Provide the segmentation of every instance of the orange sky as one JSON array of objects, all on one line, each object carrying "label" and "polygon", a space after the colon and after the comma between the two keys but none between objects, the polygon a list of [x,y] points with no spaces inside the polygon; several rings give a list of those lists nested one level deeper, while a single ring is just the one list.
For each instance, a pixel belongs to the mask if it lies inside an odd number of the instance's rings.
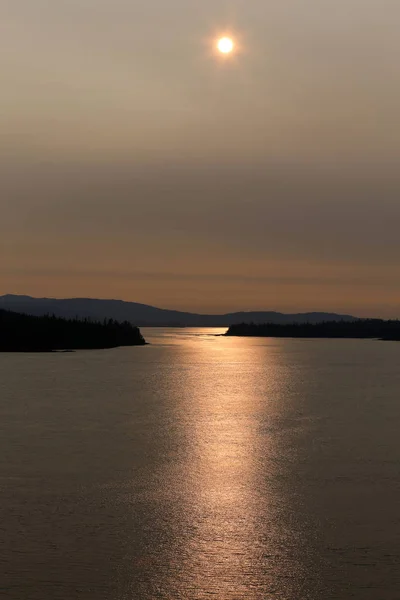
[{"label": "orange sky", "polygon": [[[0,99],[0,292],[60,297],[83,296],[120,298],[172,308],[211,312],[245,309],[327,310],[366,315],[400,316],[400,235],[400,192],[398,107],[400,103],[399,38],[397,31],[400,5],[392,0],[286,0],[218,1],[110,0],[7,0],[0,6],[2,93]],[[235,35],[239,50],[232,61],[216,61],[212,46],[219,32]]]}]

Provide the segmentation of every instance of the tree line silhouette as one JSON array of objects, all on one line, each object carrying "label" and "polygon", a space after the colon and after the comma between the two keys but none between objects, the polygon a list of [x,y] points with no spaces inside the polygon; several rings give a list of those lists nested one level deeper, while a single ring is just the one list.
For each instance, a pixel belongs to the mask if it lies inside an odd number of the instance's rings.
[{"label": "tree line silhouette", "polygon": [[382,339],[387,340],[400,341],[400,320],[359,319],[352,321],[335,321],[323,322],[315,324],[307,323],[277,324],[270,323],[260,324],[247,324],[243,323],[230,326],[226,335],[231,336],[278,337],[307,338],[347,338],[370,339]]},{"label": "tree line silhouette", "polygon": [[101,349],[125,346],[143,345],[146,343],[139,329],[127,321],[119,322],[109,319],[102,322],[89,319],[65,319],[50,315],[37,317],[5,310],[0,310],[0,351],[12,352],[17,351],[46,351],[74,349]]}]

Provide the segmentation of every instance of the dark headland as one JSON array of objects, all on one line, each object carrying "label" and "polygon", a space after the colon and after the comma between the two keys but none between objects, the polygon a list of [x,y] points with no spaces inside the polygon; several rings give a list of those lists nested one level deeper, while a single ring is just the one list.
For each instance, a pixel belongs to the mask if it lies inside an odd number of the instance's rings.
[{"label": "dark headland", "polygon": [[259,337],[279,337],[302,338],[331,338],[376,339],[400,341],[400,320],[359,319],[354,321],[336,321],[317,323],[303,323],[281,324],[268,323],[262,324],[249,324],[243,323],[230,326],[226,334],[228,336]]},{"label": "dark headland", "polygon": [[100,349],[113,348],[121,346],[128,346],[145,345],[146,343],[139,329],[128,322],[119,322],[109,319],[102,322],[85,319],[65,319],[53,316],[32,316],[4,310],[0,310],[0,352],[42,352],[85,349]]}]

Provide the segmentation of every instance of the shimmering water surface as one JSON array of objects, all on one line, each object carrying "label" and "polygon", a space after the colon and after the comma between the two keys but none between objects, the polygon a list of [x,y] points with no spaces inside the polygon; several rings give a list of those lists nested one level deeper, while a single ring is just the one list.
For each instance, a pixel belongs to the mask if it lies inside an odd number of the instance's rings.
[{"label": "shimmering water surface", "polygon": [[285,600],[400,600],[400,344],[372,341],[246,339],[215,337],[218,331],[201,329],[153,330],[143,330],[150,347],[62,354],[0,355],[0,472],[2,517],[0,523],[0,594],[11,600],[148,600],[152,599]]}]

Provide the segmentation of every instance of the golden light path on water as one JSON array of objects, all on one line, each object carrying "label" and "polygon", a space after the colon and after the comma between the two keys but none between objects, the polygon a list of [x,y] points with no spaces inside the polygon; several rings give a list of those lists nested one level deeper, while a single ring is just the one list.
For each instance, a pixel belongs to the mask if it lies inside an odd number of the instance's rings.
[{"label": "golden light path on water", "polygon": [[[271,424],[272,435],[260,427],[266,412],[273,418],[284,406],[285,386],[291,381],[281,375],[287,370],[275,345],[281,346],[279,341],[271,346],[266,357],[265,349],[254,348],[250,350],[242,340],[222,340],[214,338],[215,330],[207,335],[202,334],[195,339],[188,338],[184,351],[191,367],[181,372],[177,396],[179,400],[179,413],[184,414],[185,438],[188,442],[184,461],[176,475],[176,481],[186,481],[180,507],[182,535],[176,564],[172,568],[173,575],[166,584],[169,598],[190,598],[195,600],[213,596],[219,600],[249,599],[254,600],[264,599],[276,586],[280,578],[286,578],[287,558],[284,545],[291,534],[284,517],[284,505],[276,486],[279,452],[278,439]],[[291,573],[302,571],[302,563],[291,562]],[[286,587],[290,586],[290,579],[285,581]],[[182,580],[175,575],[182,572]]]},{"label": "golden light path on water", "polygon": [[[231,349],[219,352],[206,372],[206,379],[199,371],[191,385],[200,392],[200,402],[191,421],[196,424],[193,434],[196,463],[196,476],[193,482],[193,494],[196,499],[195,514],[199,526],[198,533],[187,549],[192,566],[190,570],[194,576],[193,587],[222,598],[251,596],[251,589],[256,589],[258,584],[254,566],[257,562],[258,545],[256,509],[258,498],[254,492],[257,488],[255,481],[260,450],[257,446],[252,425],[256,401],[254,393],[254,382],[251,375],[244,381],[237,371],[237,366],[244,358],[239,346],[235,351]],[[202,361],[209,361],[209,344],[204,343]]]}]

